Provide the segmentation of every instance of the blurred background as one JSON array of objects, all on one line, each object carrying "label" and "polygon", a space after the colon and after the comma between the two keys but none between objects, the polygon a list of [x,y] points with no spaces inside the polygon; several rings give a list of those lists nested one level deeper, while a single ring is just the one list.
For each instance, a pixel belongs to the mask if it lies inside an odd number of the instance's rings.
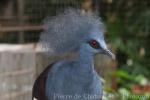
[{"label": "blurred background", "polygon": [[69,7],[79,8],[91,12],[95,12],[101,17],[107,28],[107,33],[105,33],[105,37],[109,47],[117,55],[117,60],[113,61],[107,57],[101,55],[95,56],[95,61],[96,69],[103,78],[104,88],[104,96],[103,100],[150,100],[150,35],[150,0],[0,0],[0,100],[31,100],[32,89],[33,83],[42,70],[43,71],[47,64],[49,64],[57,59],[60,59],[72,57],[72,55],[68,55],[48,58],[43,55],[43,51],[41,49],[38,45],[38,40],[42,30],[43,21],[46,17],[55,16],[59,12]]}]

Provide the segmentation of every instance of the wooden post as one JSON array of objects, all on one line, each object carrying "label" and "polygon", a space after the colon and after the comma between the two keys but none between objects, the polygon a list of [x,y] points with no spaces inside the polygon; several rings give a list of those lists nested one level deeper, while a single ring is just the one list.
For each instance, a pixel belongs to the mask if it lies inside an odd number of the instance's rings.
[{"label": "wooden post", "polygon": [[100,0],[84,0],[83,4],[82,5],[83,10],[85,10],[87,12],[92,12],[90,11],[97,13],[95,14],[99,14],[99,10],[98,12],[99,8]]},{"label": "wooden post", "polygon": [[[17,0],[18,10],[18,11],[19,25],[22,26],[24,22],[24,0]],[[24,43],[25,42],[24,39],[24,33],[25,32],[21,31],[19,33],[19,43]]]},{"label": "wooden post", "polygon": [[92,10],[92,0],[84,0],[84,2],[82,4],[82,9],[87,12],[93,11]]}]

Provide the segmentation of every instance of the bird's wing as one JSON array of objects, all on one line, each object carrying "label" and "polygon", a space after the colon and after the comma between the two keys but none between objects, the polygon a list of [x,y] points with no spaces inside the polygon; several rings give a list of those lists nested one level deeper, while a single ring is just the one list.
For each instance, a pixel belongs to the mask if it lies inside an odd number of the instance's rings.
[{"label": "bird's wing", "polygon": [[32,94],[32,100],[47,100],[45,93],[45,88],[47,76],[49,71],[52,67],[54,64],[53,62],[52,64],[51,64],[48,66],[47,67],[38,77],[35,82],[33,87]]}]

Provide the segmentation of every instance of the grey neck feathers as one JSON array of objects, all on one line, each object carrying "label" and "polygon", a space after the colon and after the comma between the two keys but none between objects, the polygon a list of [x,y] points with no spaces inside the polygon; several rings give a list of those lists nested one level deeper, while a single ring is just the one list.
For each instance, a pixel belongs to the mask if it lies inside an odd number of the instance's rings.
[{"label": "grey neck feathers", "polygon": [[79,53],[77,61],[77,66],[76,66],[80,73],[81,74],[87,75],[88,73],[88,75],[93,73],[94,71],[94,66],[93,55],[90,53],[86,52],[86,50],[82,49],[79,51]]}]

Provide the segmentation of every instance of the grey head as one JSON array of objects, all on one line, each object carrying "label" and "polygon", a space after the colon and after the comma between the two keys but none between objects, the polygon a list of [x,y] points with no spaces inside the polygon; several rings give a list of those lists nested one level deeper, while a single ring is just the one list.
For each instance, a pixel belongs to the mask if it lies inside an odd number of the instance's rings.
[{"label": "grey head", "polygon": [[40,39],[40,43],[42,47],[45,51],[46,52],[45,54],[49,56],[53,55],[57,55],[66,53],[70,53],[74,52],[77,53],[82,49],[89,54],[94,55],[98,53],[105,54],[113,58],[115,58],[114,54],[111,53],[108,49],[105,42],[103,34],[104,34],[105,30],[105,28],[102,22],[101,21],[100,17],[99,17],[92,13],[85,13],[78,9],[68,9],[54,17],[50,18],[48,18],[45,22],[44,26],[44,30],[41,35]]}]

